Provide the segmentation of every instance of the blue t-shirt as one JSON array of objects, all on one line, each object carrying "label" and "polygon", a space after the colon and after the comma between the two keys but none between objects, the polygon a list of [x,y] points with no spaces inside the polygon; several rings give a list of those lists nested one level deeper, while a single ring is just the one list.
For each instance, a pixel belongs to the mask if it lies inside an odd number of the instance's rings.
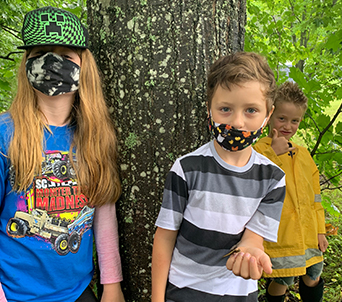
[{"label": "blue t-shirt", "polygon": [[73,156],[69,156],[69,150],[74,131],[74,127],[68,126],[58,127],[50,126],[51,133],[45,128],[44,133],[44,150],[41,175],[36,176],[28,191],[17,193],[12,190],[13,181],[15,177],[14,172],[7,157],[10,140],[13,135],[13,122],[9,114],[5,113],[0,116],[0,281],[6,297],[9,302],[16,301],[37,301],[41,302],[50,301],[75,301],[82,293],[91,281],[93,274],[93,262],[92,258],[93,242],[93,233],[92,229],[94,209],[87,206],[87,198],[80,192],[73,167],[71,163]]}]

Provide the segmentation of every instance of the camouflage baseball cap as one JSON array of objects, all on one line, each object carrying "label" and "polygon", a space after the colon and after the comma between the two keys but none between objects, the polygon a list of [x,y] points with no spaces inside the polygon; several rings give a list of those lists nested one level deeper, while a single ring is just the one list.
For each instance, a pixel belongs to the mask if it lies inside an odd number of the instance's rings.
[{"label": "camouflage baseball cap", "polygon": [[24,49],[35,46],[53,45],[84,48],[88,48],[88,31],[81,23],[78,17],[68,11],[49,6],[30,11],[26,14],[23,22],[22,35],[24,46],[19,46],[18,49]]}]

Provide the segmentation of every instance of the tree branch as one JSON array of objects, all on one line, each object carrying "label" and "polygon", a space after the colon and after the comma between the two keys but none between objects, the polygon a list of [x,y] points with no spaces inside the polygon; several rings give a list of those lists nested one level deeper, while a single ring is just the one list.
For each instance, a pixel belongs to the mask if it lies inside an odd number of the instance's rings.
[{"label": "tree branch", "polygon": [[[278,46],[280,50],[281,49],[280,44],[281,46],[281,34],[279,30],[277,29],[276,24],[277,23],[276,20],[275,16],[272,15],[272,18],[275,25],[275,29],[279,44]],[[279,78],[279,62],[278,60],[277,67],[277,81]]]},{"label": "tree branch", "polygon": [[304,114],[306,115],[312,120],[315,125],[315,126],[319,133],[320,131],[319,126],[318,125],[312,116],[307,112]]},{"label": "tree branch", "polygon": [[6,56],[0,56],[0,59],[4,59],[7,60],[12,61],[14,62],[15,60],[9,57],[13,54],[24,53],[21,51],[17,51],[19,52],[11,52]]},{"label": "tree branch", "polygon": [[336,153],[340,153],[340,151],[336,150],[329,150],[331,151],[322,152],[318,152],[314,153],[317,155],[330,154]]},{"label": "tree branch", "polygon": [[321,191],[328,190],[341,190],[342,188],[342,186],[338,186],[340,187],[336,187],[330,188],[331,187],[322,188]]},{"label": "tree branch", "polygon": [[12,35],[18,39],[20,39],[21,41],[21,39],[20,35],[18,31],[4,25],[0,26],[2,27],[2,29]]},{"label": "tree branch", "polygon": [[333,124],[337,118],[338,116],[342,111],[342,101],[341,103],[333,118],[332,118],[330,122],[320,133],[316,143],[311,153],[312,158],[315,154],[323,137],[326,132]]},{"label": "tree branch", "polygon": [[342,171],[337,174],[333,176],[328,179],[325,179],[324,182],[323,182],[320,184],[321,186],[327,183],[328,183],[333,179],[337,177],[342,174]]},{"label": "tree branch", "polygon": [[291,10],[294,16],[300,24],[301,21],[300,19],[295,13],[295,11],[294,6],[291,0],[289,0],[289,3],[291,7]]}]

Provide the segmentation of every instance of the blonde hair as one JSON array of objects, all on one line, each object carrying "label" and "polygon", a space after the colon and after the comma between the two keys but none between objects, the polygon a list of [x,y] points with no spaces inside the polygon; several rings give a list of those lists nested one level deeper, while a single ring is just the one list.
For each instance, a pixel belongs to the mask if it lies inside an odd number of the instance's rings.
[{"label": "blonde hair", "polygon": [[208,75],[207,86],[207,91],[208,107],[210,110],[213,96],[220,84],[222,87],[230,90],[232,85],[239,85],[251,81],[258,81],[263,87],[263,93],[265,97],[268,114],[271,110],[273,105],[276,88],[276,83],[273,71],[272,71],[264,57],[256,53],[250,52],[239,52],[219,58],[211,67]]},{"label": "blonde hair", "polygon": [[[82,65],[80,75],[80,83],[70,116],[71,122],[76,125],[72,143],[69,150],[72,155],[72,150],[76,150],[76,165],[72,163],[76,172],[79,185],[83,194],[87,195],[90,205],[100,206],[108,202],[116,202],[121,193],[121,187],[117,164],[117,140],[115,131],[104,99],[99,72],[92,54],[88,49],[83,50],[77,49],[81,59]],[[17,94],[9,110],[14,123],[14,132],[8,151],[9,159],[15,171],[15,182],[13,187],[15,191],[24,191],[32,184],[35,175],[41,175],[42,163],[44,128],[48,128],[45,117],[39,109],[36,95],[26,76],[25,65],[29,51],[26,51],[18,71],[18,87]]]},{"label": "blonde hair", "polygon": [[293,103],[295,105],[302,108],[304,113],[306,112],[308,105],[308,100],[304,93],[297,83],[288,81],[281,84],[278,88],[276,92],[274,105],[276,106],[278,103],[283,102]]}]

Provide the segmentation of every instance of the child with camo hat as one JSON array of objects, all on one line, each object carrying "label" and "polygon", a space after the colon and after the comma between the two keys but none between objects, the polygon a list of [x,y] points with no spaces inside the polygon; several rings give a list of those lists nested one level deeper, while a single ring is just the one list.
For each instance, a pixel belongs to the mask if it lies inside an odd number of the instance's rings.
[{"label": "child with camo hat", "polygon": [[104,286],[101,301],[125,301],[119,284],[122,278],[115,207],[115,203],[120,194],[120,184],[117,166],[117,142],[114,129],[106,107],[96,63],[88,47],[88,32],[77,17],[70,12],[52,7],[44,7],[30,12],[25,16],[22,31],[24,45],[17,48],[25,50],[18,74],[18,90],[10,109],[0,117],[0,301],[97,301],[89,286],[93,276],[93,234],[96,242],[101,282]]}]

